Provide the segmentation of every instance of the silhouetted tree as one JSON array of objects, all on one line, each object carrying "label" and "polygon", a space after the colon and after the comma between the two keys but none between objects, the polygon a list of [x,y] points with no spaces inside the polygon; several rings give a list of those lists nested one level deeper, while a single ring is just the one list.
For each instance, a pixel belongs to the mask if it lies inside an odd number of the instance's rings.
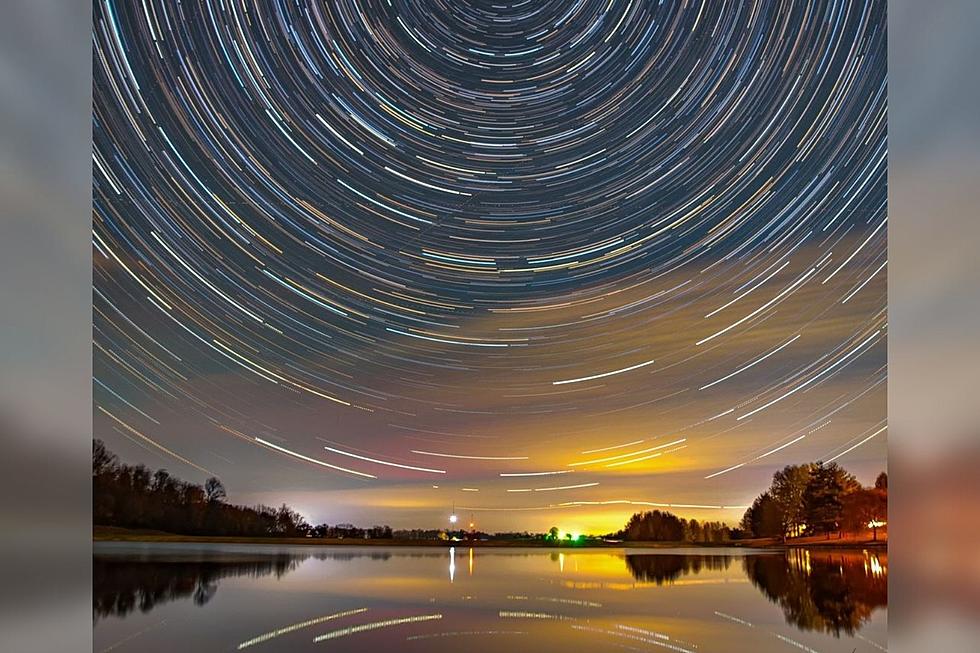
[{"label": "silhouetted tree", "polygon": [[118,467],[119,461],[116,455],[107,449],[103,441],[96,438],[93,442],[93,454],[92,465],[93,477],[96,477],[112,473]]},{"label": "silhouetted tree", "polygon": [[685,537],[685,528],[681,520],[671,513],[655,510],[646,512],[634,514],[620,533],[621,539],[635,541],[683,541]]},{"label": "silhouetted tree", "polygon": [[702,537],[702,529],[700,524],[695,518],[688,521],[687,535],[686,539],[693,542],[701,541]]},{"label": "silhouetted tree", "polygon": [[779,506],[767,491],[756,498],[743,517],[741,526],[744,531],[754,537],[781,537],[783,533],[783,517]]},{"label": "silhouetted tree", "polygon": [[875,489],[887,491],[888,487],[888,477],[887,473],[883,471],[877,477],[874,485]]},{"label": "silhouetted tree", "polygon": [[226,498],[226,492],[224,486],[218,478],[214,477],[211,477],[206,480],[204,488],[205,496],[206,500],[210,503],[219,502]]}]

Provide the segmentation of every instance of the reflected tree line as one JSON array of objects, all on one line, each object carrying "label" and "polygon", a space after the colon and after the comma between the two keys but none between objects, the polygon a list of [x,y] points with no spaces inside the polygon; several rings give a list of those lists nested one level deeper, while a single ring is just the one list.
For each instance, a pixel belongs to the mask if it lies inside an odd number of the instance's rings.
[{"label": "reflected tree line", "polygon": [[123,617],[137,610],[145,613],[164,603],[188,598],[200,607],[207,604],[217,592],[219,581],[225,578],[246,576],[255,578],[273,575],[277,579],[294,570],[307,559],[347,561],[362,559],[388,561],[393,555],[385,551],[348,552],[347,551],[314,553],[284,553],[244,559],[237,555],[208,557],[190,560],[181,558],[165,559],[130,556],[96,555],[93,560],[93,609],[95,619],[113,616]]},{"label": "reflected tree line", "polygon": [[[748,555],[741,559],[748,579],[771,601],[781,608],[787,622],[802,630],[817,631],[839,636],[843,633],[851,636],[868,620],[875,609],[887,606],[887,554],[870,552],[831,552],[796,549],[780,554]],[[661,585],[673,583],[682,576],[706,570],[728,570],[734,557],[728,556],[704,556],[661,554],[626,555],[626,567],[636,580]]]},{"label": "reflected tree line", "polygon": [[721,555],[713,556],[708,555],[702,556],[663,554],[649,554],[645,555],[626,555],[626,566],[635,579],[644,582],[654,583],[660,585],[670,584],[682,576],[692,574],[696,575],[703,570],[723,571],[729,569],[733,558]]},{"label": "reflected tree line", "polygon": [[93,606],[94,618],[113,616],[125,616],[137,609],[145,613],[164,603],[182,599],[191,599],[198,607],[207,604],[216,593],[219,582],[222,578],[244,576],[259,577],[273,574],[278,578],[296,568],[306,556],[278,555],[260,559],[242,560],[203,559],[195,560],[146,561],[139,558],[125,557],[120,558],[95,556],[93,560]]},{"label": "reflected tree line", "polygon": [[[871,616],[875,609],[887,606],[887,554],[871,552],[850,552],[795,549],[784,553],[743,556],[740,562],[749,581],[783,611],[786,621],[799,629],[823,632],[837,636],[855,633]],[[383,561],[395,557],[444,557],[447,553],[370,551],[284,554],[244,560],[237,556],[194,559],[149,560],[130,556],[95,556],[93,563],[93,606],[95,619],[113,616],[125,616],[137,610],[148,612],[164,602],[190,599],[198,606],[206,605],[216,593],[221,579],[240,576],[284,576],[308,559],[348,561],[364,558]],[[626,569],[638,582],[668,585],[688,575],[695,576],[704,571],[727,571],[739,558],[735,556],[658,554],[626,554]],[[513,552],[506,555],[532,555]]]},{"label": "reflected tree line", "polygon": [[851,636],[868,620],[875,609],[887,605],[887,555],[867,552],[857,553],[823,552],[796,549],[783,556],[749,556],[744,559],[745,571],[752,583],[783,610],[787,622],[803,630],[819,631],[839,636],[843,632]]}]

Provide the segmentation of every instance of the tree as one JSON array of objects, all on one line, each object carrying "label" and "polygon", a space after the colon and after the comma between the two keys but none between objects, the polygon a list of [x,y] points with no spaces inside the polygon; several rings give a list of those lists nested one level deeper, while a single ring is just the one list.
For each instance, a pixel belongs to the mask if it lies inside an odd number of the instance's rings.
[{"label": "tree", "polygon": [[93,441],[93,452],[92,467],[93,477],[106,475],[112,473],[117,469],[119,463],[118,456],[107,449],[104,443],[100,438]]},{"label": "tree", "polygon": [[888,477],[887,473],[883,471],[877,477],[874,485],[875,489],[887,491],[888,487]]},{"label": "tree", "polygon": [[841,487],[842,494],[846,494],[861,489],[862,486],[855,476],[836,463],[831,462],[826,465],[830,470]]},{"label": "tree", "polygon": [[208,503],[216,503],[226,499],[226,492],[224,486],[218,478],[214,477],[211,477],[206,480],[204,487],[205,498]]},{"label": "tree", "polygon": [[770,494],[778,507],[782,522],[782,530],[781,535],[785,541],[786,534],[795,535],[800,534],[805,523],[803,499],[814,465],[810,464],[802,465],[789,465],[774,474],[770,490]]},{"label": "tree", "polygon": [[152,492],[165,493],[171,492],[172,484],[172,480],[169,473],[166,469],[158,469],[153,475],[150,488]]},{"label": "tree", "polygon": [[640,541],[672,541],[676,542],[685,540],[685,525],[682,520],[671,513],[655,510],[642,513],[634,513],[623,529],[619,534],[623,540]]},{"label": "tree", "polygon": [[547,539],[551,541],[557,541],[559,534],[559,530],[556,526],[552,526],[548,532]]},{"label": "tree", "polygon": [[783,517],[779,507],[768,491],[756,498],[743,517],[741,527],[745,532],[755,537],[780,537],[783,533]]},{"label": "tree", "polygon": [[811,532],[818,533],[826,533],[829,539],[829,533],[838,530],[842,517],[843,512],[841,498],[844,492],[844,483],[848,482],[849,475],[835,463],[824,464],[818,462],[812,469],[805,489],[803,498],[804,516]]},{"label": "tree", "polygon": [[844,528],[852,532],[863,532],[870,527],[873,532],[873,540],[877,541],[877,530],[880,525],[887,522],[887,493],[883,490],[875,488],[862,488],[843,497],[843,518]]},{"label": "tree", "polygon": [[[275,531],[284,536],[290,537],[303,536],[309,530],[309,526],[302,517],[302,516],[284,503],[274,512],[275,527]],[[363,530],[355,536],[363,537]]]},{"label": "tree", "polygon": [[688,523],[688,531],[689,535],[688,539],[693,542],[699,542],[702,538],[702,527],[696,519],[691,519]]}]

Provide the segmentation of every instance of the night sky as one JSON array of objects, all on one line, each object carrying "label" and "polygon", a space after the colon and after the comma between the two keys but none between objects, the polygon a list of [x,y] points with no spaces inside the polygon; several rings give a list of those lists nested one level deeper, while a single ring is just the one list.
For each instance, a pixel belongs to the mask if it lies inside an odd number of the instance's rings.
[{"label": "night sky", "polygon": [[249,0],[96,2],[93,33],[94,432],[127,462],[143,462],[196,482],[219,475],[234,502],[290,503],[314,522],[441,527],[452,509],[484,529],[614,531],[635,510],[668,505],[681,516],[735,522],[775,469],[790,463],[835,459],[867,483],[886,466],[886,42],[884,2],[662,2],[639,0],[294,2]]}]

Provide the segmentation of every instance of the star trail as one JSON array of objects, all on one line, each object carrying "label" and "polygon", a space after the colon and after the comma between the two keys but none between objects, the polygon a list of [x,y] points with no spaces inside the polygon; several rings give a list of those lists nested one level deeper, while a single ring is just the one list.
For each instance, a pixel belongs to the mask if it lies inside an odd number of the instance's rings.
[{"label": "star trail", "polygon": [[[887,91],[884,1],[658,2],[653,0],[481,1],[408,0],[125,2],[95,0],[93,30],[93,304],[95,432],[123,453],[195,479],[204,469],[220,476],[235,500],[289,502],[315,520],[440,526],[453,503],[475,513],[482,528],[541,528],[553,509],[587,529],[618,526],[635,505],[685,507],[735,521],[778,465],[833,457],[861,475],[880,471],[886,449]],[[528,485],[528,477],[573,473],[565,484]]]}]

